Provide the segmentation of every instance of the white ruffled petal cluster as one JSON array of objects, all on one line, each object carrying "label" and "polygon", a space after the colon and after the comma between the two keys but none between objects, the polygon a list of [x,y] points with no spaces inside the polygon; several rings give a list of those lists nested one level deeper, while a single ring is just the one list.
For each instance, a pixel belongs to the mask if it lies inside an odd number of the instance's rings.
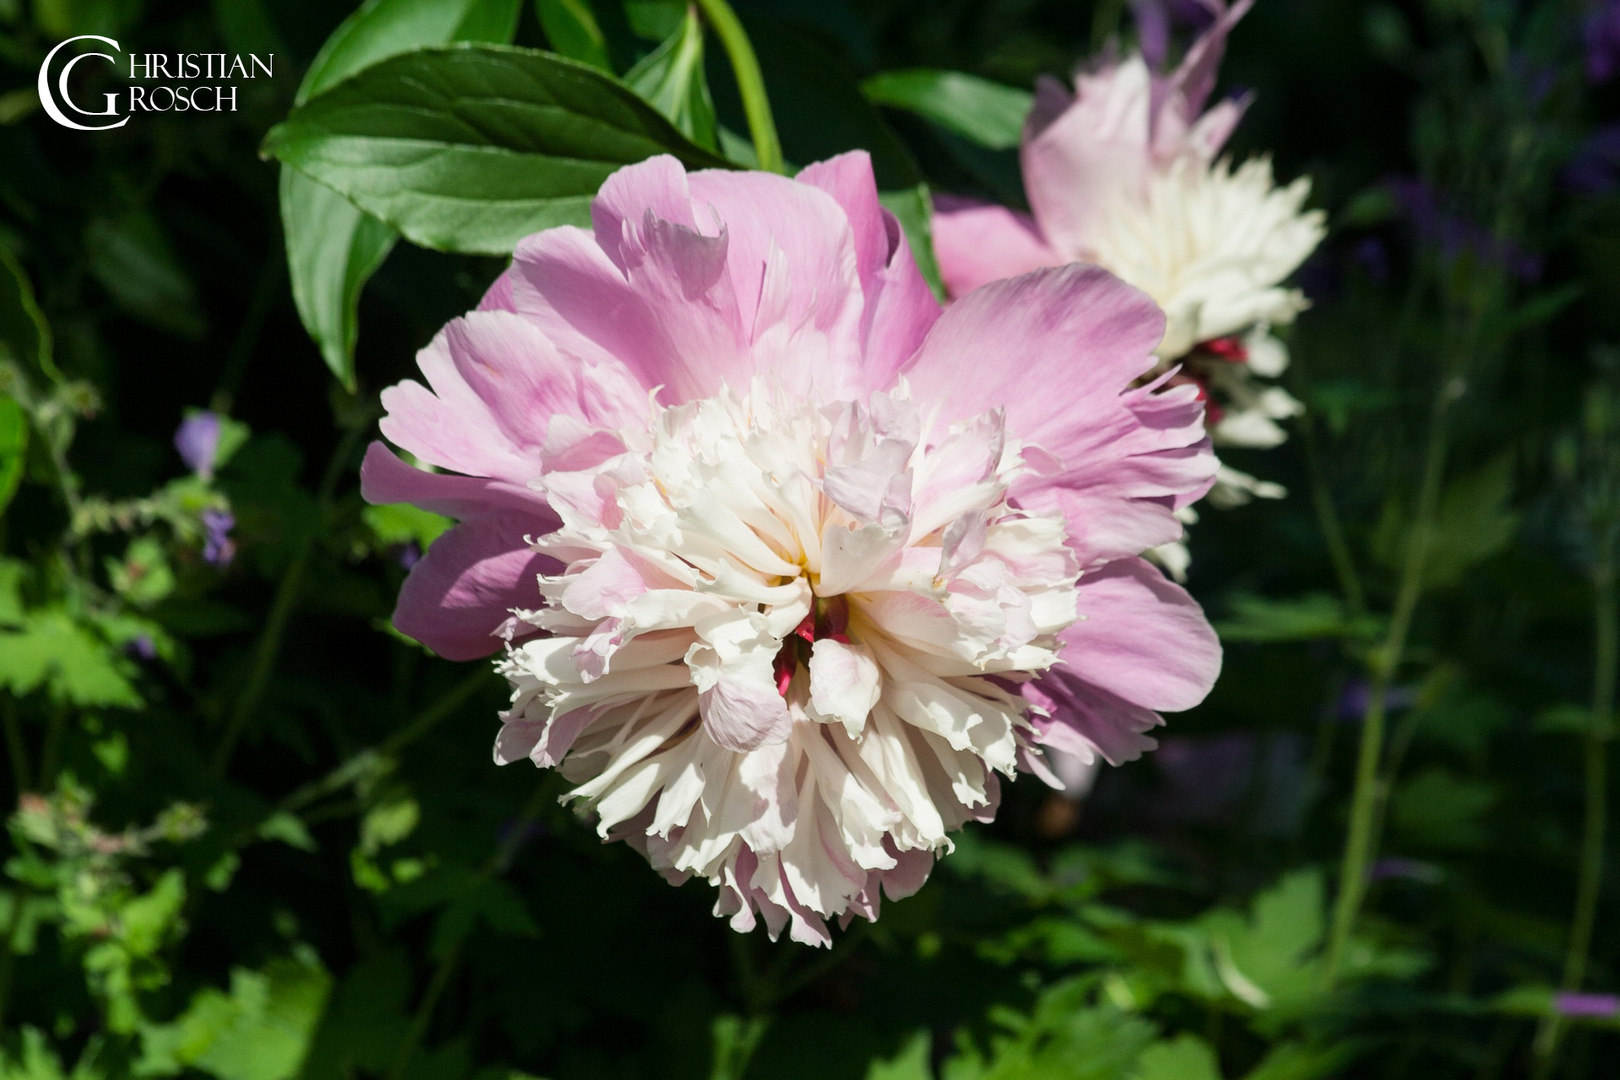
[{"label": "white ruffled petal cluster", "polygon": [[1023,514],[1006,504],[1007,483],[1024,467],[996,412],[933,435],[903,392],[857,404],[790,401],[756,383],[752,389],[655,411],[646,430],[579,434],[575,446],[547,448],[555,467],[539,481],[564,527],[532,543],[565,569],[540,580],[546,606],[521,618],[552,635],[512,647],[498,666],[514,688],[495,757],[558,767],[575,786],[569,796],[595,812],[601,836],[628,839],[673,881],[700,876],[721,889],[716,911],[744,931],[762,917],[773,937],[786,926],[797,941],[826,943],[828,918],[876,917],[881,892],[902,897],[919,887],[952,829],[994,812],[1000,774],[1033,764],[1028,709],[1017,684],[1057,663],[1058,633],[1075,621],[1079,570],[1060,519]]},{"label": "white ruffled petal cluster", "polygon": [[1258,324],[1285,325],[1308,305],[1301,292],[1281,285],[1326,235],[1322,211],[1303,211],[1310,181],[1302,177],[1282,189],[1275,186],[1269,158],[1254,158],[1233,169],[1227,159],[1210,162],[1195,154],[1186,154],[1150,172],[1141,190],[1121,194],[1088,243],[1097,262],[1153,297],[1166,313],[1169,323],[1158,354],[1166,359],[1179,358],[1200,342],[1243,333]]}]

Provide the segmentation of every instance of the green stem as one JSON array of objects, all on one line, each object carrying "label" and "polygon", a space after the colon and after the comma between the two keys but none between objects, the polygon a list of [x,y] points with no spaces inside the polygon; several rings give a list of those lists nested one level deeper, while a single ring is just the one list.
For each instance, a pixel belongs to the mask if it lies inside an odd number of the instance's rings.
[{"label": "green stem", "polygon": [[364,775],[380,761],[388,759],[426,733],[454,712],[490,680],[490,672],[480,665],[478,668],[405,726],[378,745],[358,752],[324,776],[295,790],[278,802],[276,810],[284,812],[295,812],[332,792],[342,789]]},{"label": "green stem", "polygon": [[[288,622],[296,607],[314,539],[314,533],[305,536],[283,576],[261,634],[253,666],[246,685],[227,723],[211,765],[212,774],[220,777],[224,774],[238,741],[257,708],[273,671]],[[338,481],[361,435],[362,428],[355,423],[345,431],[323,477],[317,496],[318,520],[324,523],[331,505]]]},{"label": "green stem", "polygon": [[1435,397],[1421,483],[1407,542],[1397,597],[1386,637],[1372,658],[1370,697],[1362,728],[1349,823],[1333,917],[1325,973],[1326,984],[1331,987],[1337,979],[1366,891],[1366,873],[1377,847],[1376,827],[1381,781],[1380,775],[1389,688],[1400,666],[1413,616],[1423,591],[1423,573],[1444,472],[1447,434],[1446,414],[1454,394],[1451,378],[1442,377]]},{"label": "green stem", "polygon": [[[1617,669],[1620,665],[1620,615],[1616,609],[1614,539],[1608,538],[1594,572],[1594,625],[1595,649],[1592,714],[1585,740],[1585,813],[1576,901],[1560,988],[1567,992],[1578,992],[1584,981],[1603,878],[1607,805],[1607,746],[1615,705]],[[1545,1080],[1553,1074],[1564,1018],[1553,1012],[1541,1025],[1535,1044],[1536,1080]]]},{"label": "green stem", "polygon": [[38,789],[43,792],[53,788],[60,760],[61,743],[67,722],[68,712],[66,704],[59,704],[54,707],[49,718],[41,754],[41,760],[38,776]]},{"label": "green stem", "polygon": [[759,166],[762,170],[780,173],[785,171],[784,160],[759,62],[742,24],[726,0],[696,0],[697,6],[720,39],[728,57],[738,86]]},{"label": "green stem", "polygon": [[17,703],[14,697],[7,695],[3,703],[3,715],[8,754],[11,758],[14,783],[19,796],[30,790],[30,785],[26,747],[19,724]]},{"label": "green stem", "polygon": [[4,1019],[24,917],[23,908],[29,898],[27,886],[20,886],[12,893],[12,908],[11,919],[5,935],[3,951],[0,951],[0,1031],[4,1031]]},{"label": "green stem", "polygon": [[1347,613],[1353,618],[1363,615],[1365,608],[1364,592],[1321,462],[1316,436],[1314,415],[1307,414],[1299,425],[1311,485],[1313,506],[1345,601]]},{"label": "green stem", "polygon": [[459,962],[461,949],[459,942],[449,949],[438,965],[413,1018],[407,1037],[400,1046],[389,1074],[390,1080],[401,1080],[415,1051],[424,1038],[434,1010],[456,969]]},{"label": "green stem", "polygon": [[[457,940],[441,959],[417,1009],[406,1039],[401,1045],[389,1074],[390,1080],[400,1080],[425,1036],[437,1004],[459,964],[462,942]],[[495,876],[508,866],[523,842],[528,825],[537,818],[547,798],[547,792],[543,787],[532,795],[519,814],[516,826],[488,860],[471,887],[476,888],[478,884]]]}]

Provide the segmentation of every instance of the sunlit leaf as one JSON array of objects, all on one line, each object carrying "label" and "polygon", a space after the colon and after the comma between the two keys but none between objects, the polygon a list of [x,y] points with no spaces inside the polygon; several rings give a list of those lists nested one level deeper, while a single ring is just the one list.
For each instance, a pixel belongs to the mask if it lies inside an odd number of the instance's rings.
[{"label": "sunlit leaf", "polygon": [[704,69],[703,27],[694,8],[688,8],[677,30],[631,69],[623,80],[668,119],[689,139],[710,151],[718,148],[715,114]]},{"label": "sunlit leaf", "polygon": [[266,136],[265,150],[337,190],[423,246],[455,251],[503,253],[527,234],[555,225],[587,223],[589,202],[606,177],[620,167],[659,153],[672,153],[694,167],[722,166],[724,161],[692,143],[629,89],[592,68],[539,51],[491,46],[456,46],[412,52],[380,63],[301,106]]},{"label": "sunlit leaf", "polygon": [[596,19],[589,0],[536,0],[536,11],[547,41],[553,52],[600,69],[611,74],[612,70],[606,39]]},{"label": "sunlit leaf", "polygon": [[924,279],[939,300],[945,300],[945,292],[933,246],[932,231],[932,200],[927,184],[921,184],[910,188],[880,193],[880,201],[896,217],[905,233],[913,257]]},{"label": "sunlit leaf", "polygon": [[26,417],[20,405],[9,396],[0,393],[0,514],[4,513],[21,482],[28,440],[28,427]]},{"label": "sunlit leaf", "polygon": [[[354,387],[353,357],[358,335],[358,301],[363,287],[390,253],[397,233],[338,194],[285,165],[280,177],[280,204],[292,290],[300,317],[334,375],[348,388]],[[296,97],[297,104],[384,59],[415,48],[458,40],[509,42],[515,28],[521,0],[454,0],[444,3],[421,0],[370,0],[334,31],[307,72]]]},{"label": "sunlit leaf", "polygon": [[929,69],[883,72],[865,79],[860,86],[864,95],[875,104],[911,111],[980,145],[993,149],[1006,149],[1018,146],[1024,122],[1034,102],[1032,93],[959,72]]}]

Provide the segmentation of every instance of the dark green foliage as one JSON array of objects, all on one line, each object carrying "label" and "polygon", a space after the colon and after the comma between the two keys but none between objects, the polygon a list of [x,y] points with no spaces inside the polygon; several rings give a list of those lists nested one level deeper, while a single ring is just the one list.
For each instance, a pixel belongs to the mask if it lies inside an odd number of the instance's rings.
[{"label": "dark green foliage", "polygon": [[[1232,152],[1271,152],[1284,179],[1309,171],[1334,232],[1300,277],[1316,304],[1291,330],[1288,389],[1308,406],[1283,447],[1231,462],[1290,488],[1289,498],[1202,514],[1189,583],[1226,640],[1226,671],[1207,704],[1169,720],[1160,751],[1104,775],[1078,809],[1026,777],[1009,788],[996,824],[967,830],[920,893],[845,931],[829,954],[730,932],[701,883],[672,888],[557,802],[561,778],[488,760],[505,685],[484,665],[437,660],[387,625],[405,568],[447,525],[431,513],[361,504],[355,474],[385,386],[414,375],[413,355],[447,319],[472,307],[525,232],[584,218],[590,194],[617,165],[667,151],[698,167],[752,163],[737,85],[719,43],[687,5],[666,0],[275,0],[0,0],[0,773],[7,825],[0,893],[0,1080],[178,1076],[246,1080],[613,1080],[1274,1080],[1610,1076],[1620,1052],[1620,1018],[1547,1019],[1566,971],[1582,844],[1583,770],[1608,759],[1614,726],[1600,693],[1620,520],[1620,195],[1577,169],[1588,138],[1617,119],[1620,87],[1583,77],[1582,4],[1261,0],[1234,36],[1220,87],[1258,92]],[[1034,76],[1063,73],[1128,28],[1121,0],[882,0],[861,4],[761,0],[736,4],[754,39],[790,163],[863,147],[931,284],[930,194],[945,191],[1022,202],[1014,148]],[[142,50],[276,52],[276,77],[244,85],[237,113],[141,117],[116,133],[66,132],[39,113],[32,80],[57,39],[104,33]],[[1382,673],[1389,721],[1372,803],[1378,858],[1331,984],[1333,909],[1362,719]],[[1615,875],[1601,872],[1584,989],[1620,992]],[[191,474],[170,446],[175,426],[200,407],[224,418],[213,474]],[[1416,592],[1406,641],[1390,646],[1407,584]],[[222,512],[234,516],[232,558],[211,545]]]}]

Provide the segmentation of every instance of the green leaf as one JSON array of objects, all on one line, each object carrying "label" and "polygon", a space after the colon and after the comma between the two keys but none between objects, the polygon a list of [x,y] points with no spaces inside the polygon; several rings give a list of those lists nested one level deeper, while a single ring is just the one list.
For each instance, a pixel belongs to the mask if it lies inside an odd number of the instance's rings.
[{"label": "green leaf", "polygon": [[0,686],[21,697],[46,684],[53,699],[83,706],[139,707],[142,702],[126,674],[132,669],[128,661],[94,632],[78,624],[59,608],[30,613],[19,630],[0,633]]},{"label": "green leaf", "polygon": [[597,21],[588,0],[536,0],[536,11],[547,41],[555,53],[613,74],[606,38]]},{"label": "green leaf", "polygon": [[163,600],[174,590],[176,579],[163,543],[155,535],[145,535],[132,540],[121,560],[107,559],[108,575],[114,590],[135,606],[146,607]]},{"label": "green leaf", "polygon": [[391,228],[360,210],[342,196],[289,167],[282,166],[280,180],[280,203],[293,296],[300,318],[330,370],[347,389],[355,389],[354,352],[358,337],[358,300],[365,284],[386,259],[398,235]]},{"label": "green leaf", "polygon": [[207,326],[197,291],[179,261],[157,219],[145,211],[134,211],[115,217],[97,217],[86,227],[85,242],[91,271],[121,308],[135,319],[188,340],[200,340]]},{"label": "green leaf", "polygon": [[21,482],[25,460],[28,434],[27,418],[19,404],[8,395],[0,394],[0,515],[4,514]]},{"label": "green leaf", "polygon": [[1393,799],[1391,818],[1396,830],[1408,840],[1441,849],[1472,850],[1485,845],[1487,834],[1483,819],[1496,800],[1495,790],[1488,784],[1459,777],[1444,768],[1432,768],[1401,784]]},{"label": "green leaf", "polygon": [[920,272],[938,300],[945,301],[945,292],[932,240],[932,203],[930,191],[925,183],[901,190],[880,193],[880,203],[895,215],[906,235],[911,252]]},{"label": "green leaf", "polygon": [[52,379],[60,379],[60,374],[54,363],[52,333],[38,304],[30,281],[25,271],[7,248],[0,244],[0,354],[8,353],[20,364],[35,365]]},{"label": "green leaf", "polygon": [[716,119],[703,64],[703,27],[695,8],[689,7],[676,31],[626,73],[624,81],[675,125],[681,133],[698,145],[710,150],[718,149]]},{"label": "green leaf", "polygon": [[874,1061],[869,1065],[865,1080],[933,1080],[933,1071],[930,1065],[932,1039],[927,1029],[915,1033],[906,1043],[899,1053],[888,1059]]},{"label": "green leaf", "polygon": [[1172,1041],[1156,1043],[1144,1050],[1138,1059],[1131,1080],[1222,1080],[1217,1057],[1206,1043],[1194,1036],[1184,1034]]},{"label": "green leaf", "polygon": [[1246,594],[1236,594],[1230,601],[1231,617],[1215,627],[1223,641],[1269,643],[1334,638],[1373,638],[1379,631],[1379,621],[1369,617],[1350,619],[1341,601],[1325,593],[1314,593],[1302,597],[1283,599],[1272,599]]},{"label": "green leaf", "polygon": [[[358,333],[358,300],[365,284],[386,259],[398,235],[391,228],[365,213],[334,191],[285,166],[281,169],[280,204],[293,297],[302,321],[330,370],[347,389],[355,389],[353,359]],[[521,0],[370,0],[335,30],[307,72],[294,101],[298,104],[385,58],[426,45],[439,45],[455,40],[508,42],[514,33]]]},{"label": "green leaf", "polygon": [[1513,462],[1511,454],[1503,454],[1478,470],[1453,481],[1445,490],[1438,509],[1424,566],[1425,579],[1434,588],[1459,583],[1471,567],[1505,548],[1512,539],[1518,527],[1519,515],[1509,509],[1513,480]]},{"label": "green leaf", "polygon": [[451,525],[451,520],[408,504],[367,505],[361,512],[362,520],[371,529],[380,545],[385,547],[415,542],[424,552]]},{"label": "green leaf", "polygon": [[1338,1076],[1355,1051],[1355,1045],[1347,1040],[1330,1047],[1309,1047],[1296,1043],[1283,1043],[1274,1047],[1254,1069],[1245,1075],[1244,1080],[1325,1080],[1329,1077]]},{"label": "green leaf", "polygon": [[312,63],[301,84],[294,103],[300,105],[375,64],[411,50],[458,41],[508,41],[513,34],[521,0],[369,0],[333,32]]},{"label": "green leaf", "polygon": [[301,819],[289,812],[283,811],[272,814],[260,824],[258,830],[259,837],[266,840],[276,840],[302,851],[313,852],[317,849],[316,843]]},{"label": "green leaf", "polygon": [[724,167],[726,162],[689,141],[630,89],[593,68],[538,51],[484,45],[427,49],[386,60],[307,102],[267,135],[264,150],[337,190],[423,247],[478,253],[507,253],[526,234],[557,225],[587,223],[590,199],[615,169],[660,153],[672,153],[693,167]]},{"label": "green leaf", "polygon": [[361,850],[368,854],[374,854],[382,848],[404,839],[414,830],[420,819],[420,807],[415,800],[408,798],[395,798],[381,803],[368,810],[361,823]]},{"label": "green leaf", "polygon": [[929,69],[882,72],[863,81],[860,88],[867,99],[875,104],[911,111],[986,148],[1001,150],[1018,147],[1025,119],[1033,104],[1033,94],[960,72]]},{"label": "green leaf", "polygon": [[144,1055],[139,1068],[147,1076],[187,1066],[223,1080],[289,1080],[299,1073],[330,990],[331,978],[311,953],[273,961],[260,973],[240,968],[232,969],[229,994],[210,988],[196,994],[186,1011],[172,1024],[150,1027],[143,1033]]}]

